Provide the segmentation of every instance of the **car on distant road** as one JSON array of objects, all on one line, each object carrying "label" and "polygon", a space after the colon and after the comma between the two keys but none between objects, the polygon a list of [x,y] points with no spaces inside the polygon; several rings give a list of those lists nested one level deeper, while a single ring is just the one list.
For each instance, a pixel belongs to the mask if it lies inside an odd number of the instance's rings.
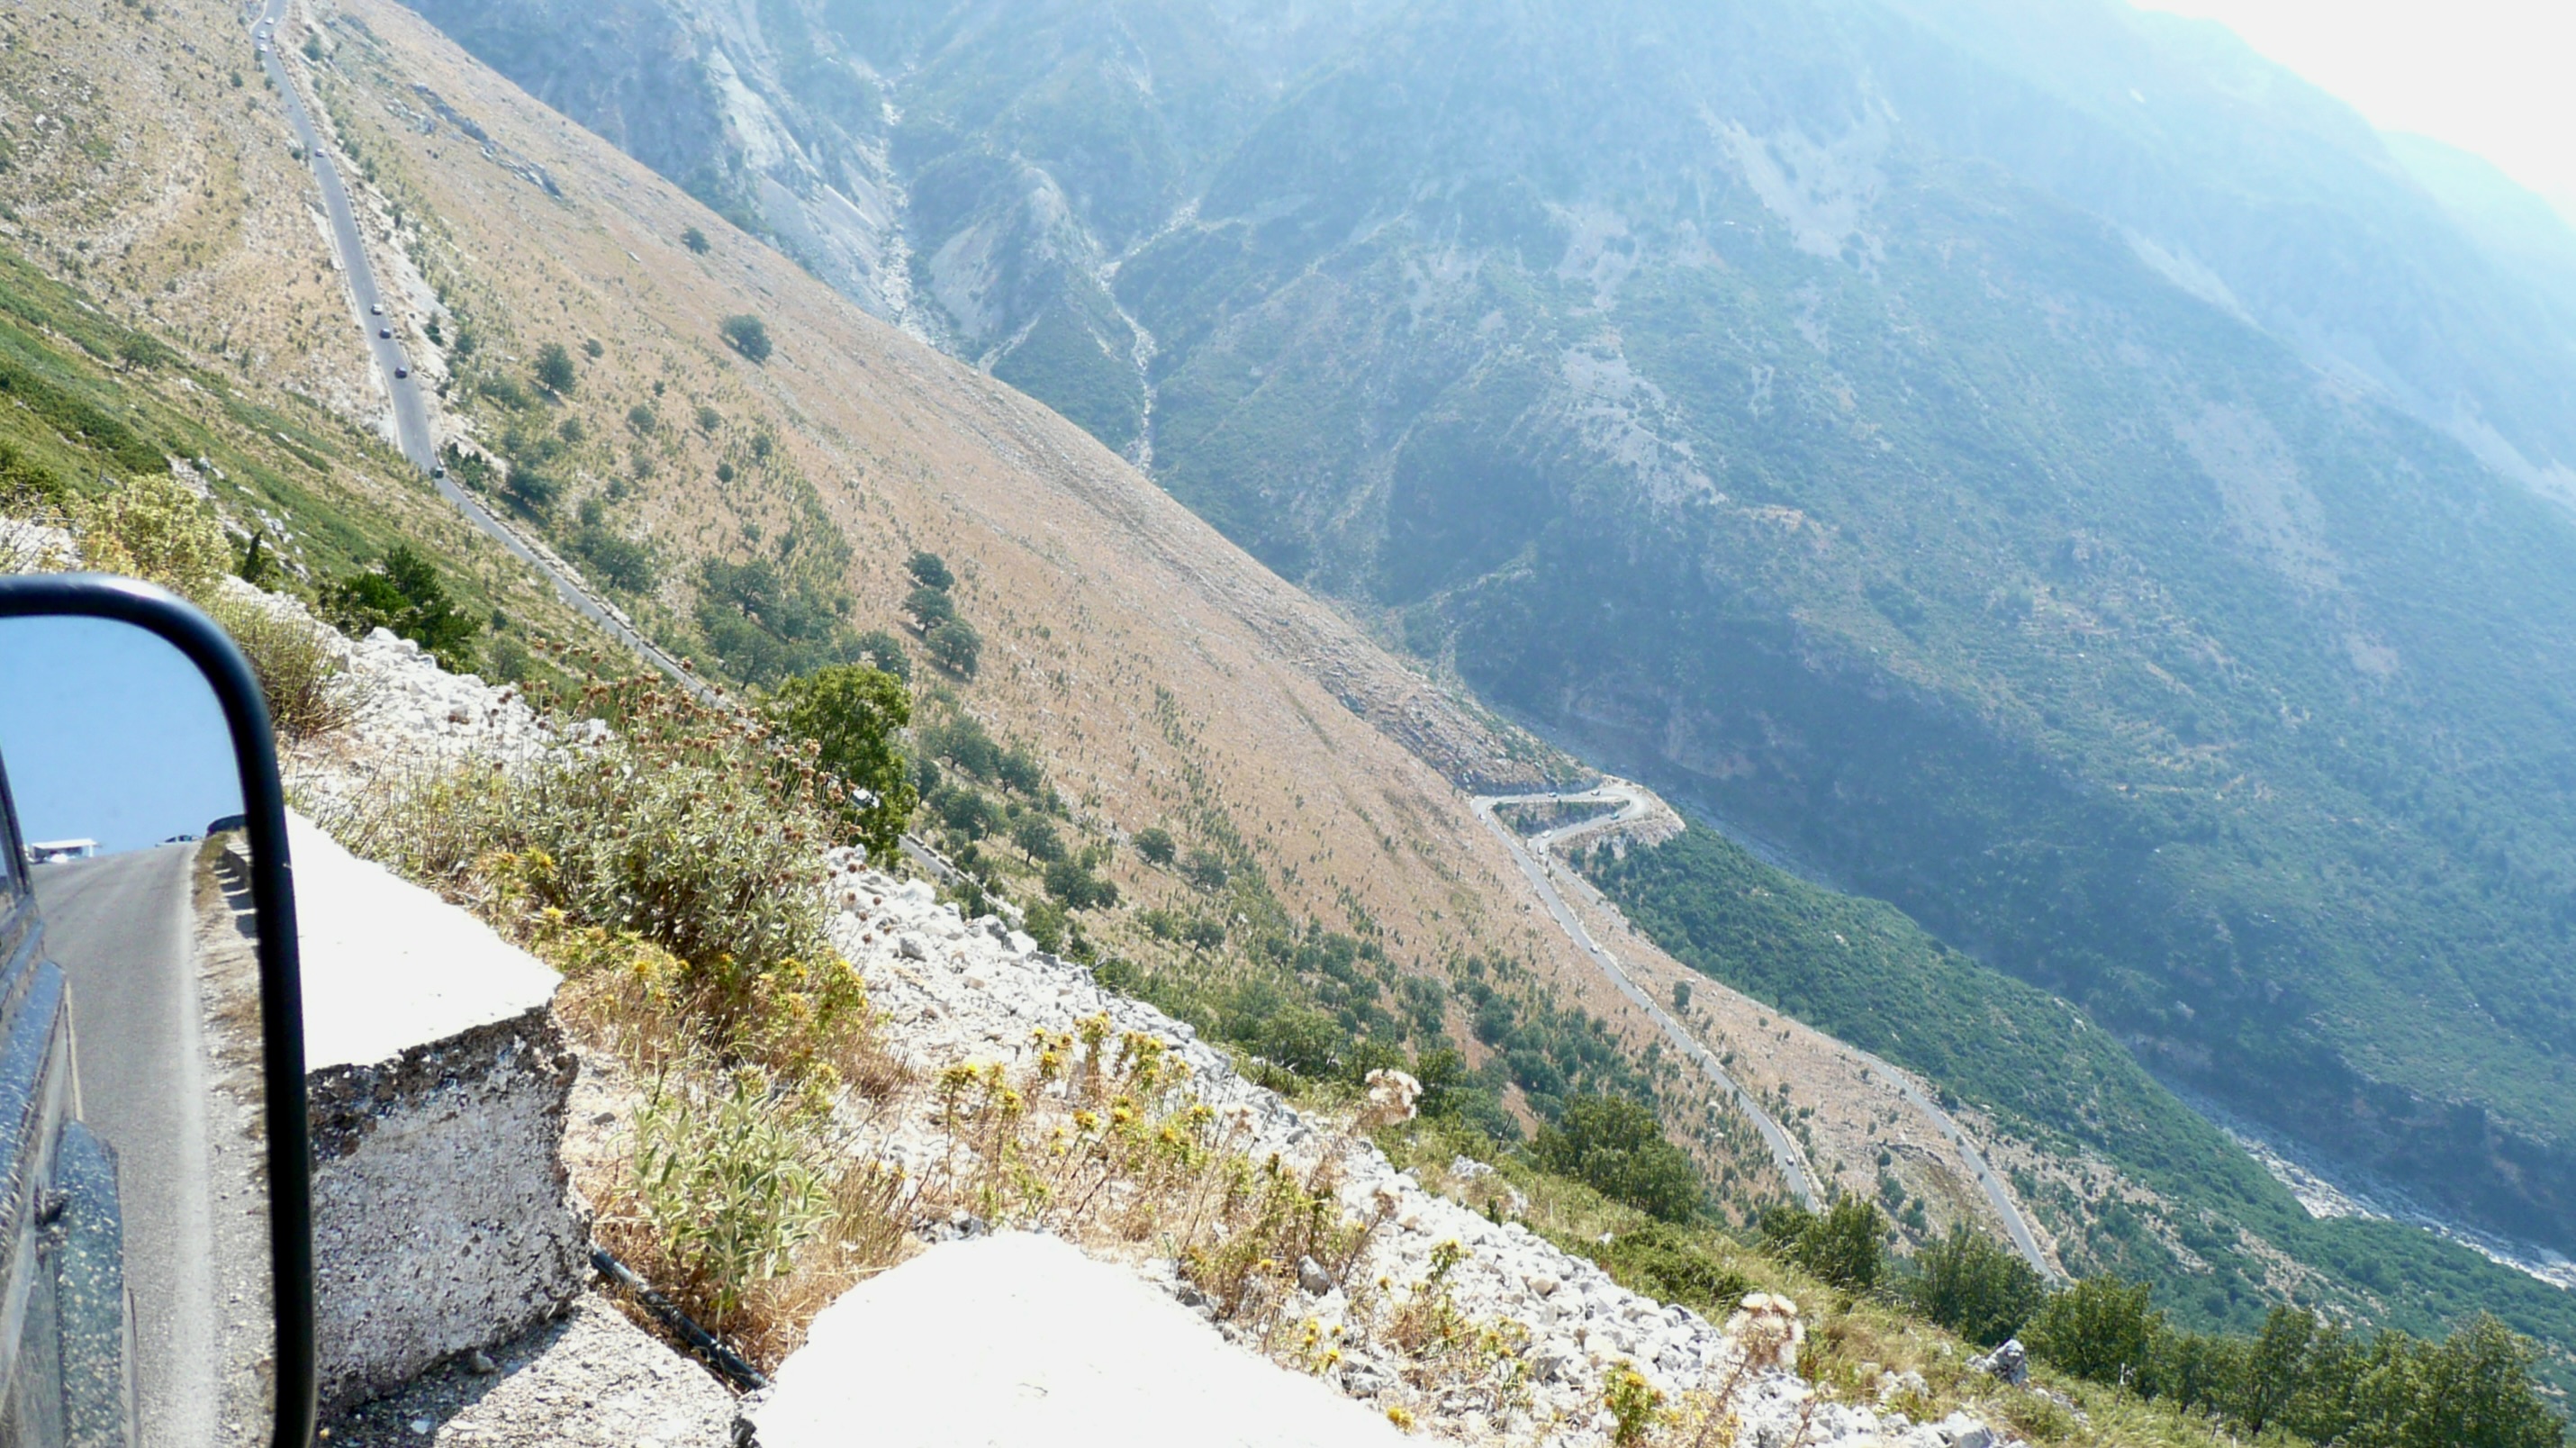
[{"label": "car on distant road", "polygon": [[384,312],[383,306],[380,302],[371,304],[369,309],[371,315],[381,317]]},{"label": "car on distant road", "polygon": [[381,339],[390,339],[392,334],[389,327],[379,327],[377,336]]},{"label": "car on distant road", "polygon": [[410,377],[410,369],[406,366],[397,366],[395,370],[395,377],[398,379],[404,379]]}]

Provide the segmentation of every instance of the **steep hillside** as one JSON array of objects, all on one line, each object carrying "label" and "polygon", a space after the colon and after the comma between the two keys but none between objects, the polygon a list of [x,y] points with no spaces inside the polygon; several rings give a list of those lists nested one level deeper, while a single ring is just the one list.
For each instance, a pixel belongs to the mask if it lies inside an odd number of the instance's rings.
[{"label": "steep hillside", "polygon": [[[2576,388],[2561,251],[2485,179],[2431,163],[2208,27],[2103,4],[1917,0],[1761,5],[1161,4],[768,6],[757,19],[675,0],[649,7],[668,47],[599,63],[684,77],[689,121],[634,147],[675,176],[725,166],[735,215],[798,247],[797,216],[865,193],[884,264],[853,294],[1057,406],[1276,569],[1347,598],[1409,647],[1580,750],[1773,841],[1819,875],[1896,903],[1953,945],[2084,1004],[2159,1070],[2500,1229],[2576,1247],[2576,986],[2562,960],[2576,822],[2565,759]],[[512,74],[553,75],[574,12],[512,0],[424,0],[423,10]]]},{"label": "steep hillside", "polygon": [[[302,12],[281,34],[361,188],[370,248],[405,298],[387,320],[441,394],[453,472],[571,558],[655,636],[742,684],[854,657],[908,665],[917,687],[927,828],[981,879],[1054,916],[1066,945],[1115,982],[1309,1080],[1458,1049],[1459,1088],[1488,1094],[1487,1126],[1508,1132],[1591,1090],[1650,1093],[1698,1142],[1726,1205],[1741,1214],[1779,1190],[1758,1150],[1532,905],[1455,786],[1525,785],[1568,768],[1552,751],[1443,693],[1218,535],[1064,419],[902,335],[485,69],[406,10],[364,0]],[[1980,829],[2064,805],[2063,753],[2130,747],[2109,697],[2071,707],[2046,691],[2124,618],[2078,591],[2137,580],[2079,548],[2074,570],[2024,606],[1927,582],[1912,614],[1865,585],[1900,518],[1946,549],[2009,562],[2024,515],[1963,487],[1942,509],[1890,455],[1935,455],[1847,351],[1765,374],[1827,480],[1746,462],[1707,498],[1687,492],[1717,445],[1652,440],[1715,406],[1676,380],[1667,411],[1583,413],[1573,432],[1481,427],[1481,406],[1558,406],[1529,339],[1626,316],[1642,325],[1549,365],[1595,382],[1686,363],[1687,328],[1636,304],[1742,307],[1748,336],[1779,326],[1820,354],[1868,325],[1912,239],[1890,231],[1873,262],[1783,321],[1762,298],[1834,266],[1788,247],[1551,293],[1496,260],[1421,280],[1426,334],[1463,347],[1495,315],[1508,360],[1407,404],[1455,414],[1446,429],[1412,427],[1426,455],[1494,442],[1593,479],[1560,496],[1561,472],[1530,472],[1541,543],[1442,534],[1527,521],[1472,500],[1485,475],[1451,458],[1347,583],[1362,603],[1401,595],[1414,638],[1507,701],[1714,797],[1729,777],[1784,835],[1943,927],[1937,870],[1899,891],[1849,864],[1896,845],[1983,870],[1954,817],[2003,725],[2052,710],[2051,730],[2017,737],[2024,794],[1971,800]],[[33,250],[119,306],[236,354],[245,375],[307,384],[356,416],[377,406],[303,195],[272,100],[232,83],[212,8],[108,6],[11,21],[9,62],[49,119],[11,109],[12,165],[43,181],[13,220]],[[1917,1235],[1979,1209],[1892,1083],[1771,1012],[1763,981],[1694,1015],[1845,1188],[1933,1208]],[[2289,1257],[2254,1216],[2214,1225],[2181,1200],[2163,1220],[2249,1237],[2195,1321],[2242,1321],[2258,1297],[2304,1296],[2427,1324],[2509,1294],[2447,1256],[2433,1289],[2372,1301],[2353,1261]],[[1991,1097],[1971,1100],[2029,1144],[2006,1149],[2070,1246],[2097,1227],[2091,1194],[2158,1190],[2150,1168]],[[1404,313],[1401,247],[1356,283],[1320,270],[1297,285],[1347,290],[1317,321],[1389,326]],[[1298,448],[1388,445],[1321,412],[1267,421],[1242,475],[1295,466]],[[1712,676],[1726,727],[1761,719],[1760,775],[1693,778]],[[2013,296],[2016,235],[1991,217],[1952,253],[1988,259],[1981,282]],[[2138,314],[2170,330],[2205,322],[2196,304],[2140,273]],[[1916,779],[1835,778],[1849,740],[1894,753]],[[1319,560],[1370,528],[1370,484],[1338,500]],[[2023,641],[1990,656],[1966,625],[2003,609]],[[1686,972],[1640,942],[1619,942],[1661,994]],[[2202,687],[2248,688],[2261,671],[2220,657]],[[2324,403],[2248,363],[2300,405],[2380,417],[2349,398]],[[2047,1024],[2065,1007],[2026,991],[2001,1008]],[[958,614],[981,648],[951,653],[933,614]],[[2518,493],[2495,492],[2481,529],[2515,524]],[[1935,751],[1908,754],[1927,715],[1953,730]],[[2207,741],[2171,768],[2218,771],[2225,752]],[[2068,1265],[2144,1263],[2087,1242]],[[1903,798],[1909,837],[1865,827]],[[154,263],[87,274],[127,246]],[[2095,989],[2082,955],[2050,978]],[[2522,1312],[2514,1320],[2563,1344],[2576,1335]],[[1911,511],[1863,516],[1872,487]],[[2255,640],[2261,664],[2301,646]],[[1348,383],[1320,362],[1297,379]]]},{"label": "steep hillside", "polygon": [[[644,626],[731,682],[770,682],[818,662],[870,657],[914,672],[928,827],[987,881],[1054,915],[1070,946],[1212,1029],[1321,1077],[1456,1044],[1504,1130],[1582,1089],[1659,1093],[1749,1205],[1777,1188],[1670,1066],[1653,1067],[1640,1024],[1522,897],[1508,860],[1451,783],[1526,785],[1565,769],[1561,757],[1441,693],[1238,550],[1056,415],[867,318],[820,283],[468,59],[404,10],[327,6],[279,33],[357,187],[362,225],[408,357],[439,390],[450,470],[531,534],[551,541]],[[259,87],[248,32],[208,6],[109,6],[7,19],[11,91],[48,109],[9,108],[15,235],[117,311],[238,366],[246,392],[308,387],[360,418],[382,405],[275,100]],[[405,540],[489,582],[467,594],[516,636],[561,612],[413,481],[339,535],[293,518],[271,545],[316,583]],[[388,452],[353,440],[297,444],[301,403],[271,430],[303,456],[296,478],[386,465]],[[937,594],[982,640],[964,659],[940,653],[917,596],[922,552],[953,576]],[[47,467],[96,452],[105,428],[76,418],[39,439]],[[141,345],[102,321],[101,365],[145,370]],[[54,287],[50,327],[96,304]],[[758,316],[760,343],[722,340],[728,318]],[[219,489],[215,501],[239,518],[269,505]],[[1135,844],[1154,827],[1178,840],[1159,860]],[[148,464],[168,451],[157,428],[131,450]],[[207,386],[177,367],[162,388]]]}]

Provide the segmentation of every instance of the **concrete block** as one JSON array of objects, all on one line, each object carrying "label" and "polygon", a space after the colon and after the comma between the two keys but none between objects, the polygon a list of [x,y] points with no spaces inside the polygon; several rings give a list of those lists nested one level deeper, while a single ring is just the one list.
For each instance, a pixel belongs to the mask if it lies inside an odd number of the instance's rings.
[{"label": "concrete block", "polygon": [[313,1172],[317,1372],[325,1412],[393,1390],[450,1355],[507,1341],[566,1308],[587,1282],[588,1221],[559,1157],[575,1060],[550,1012],[557,975],[465,912],[347,851],[301,817],[289,817],[303,973]]},{"label": "concrete block", "polygon": [[1201,1318],[1123,1268],[1094,1260],[1053,1236],[1006,1233],[945,1243],[852,1289],[817,1316],[802,1347],[782,1364],[766,1399],[751,1412],[763,1448],[836,1448],[857,1442],[945,1448],[998,1444],[1115,1442],[1131,1448],[1392,1448],[1408,1440],[1381,1416],[1310,1376],[1285,1370],[1224,1338]]}]

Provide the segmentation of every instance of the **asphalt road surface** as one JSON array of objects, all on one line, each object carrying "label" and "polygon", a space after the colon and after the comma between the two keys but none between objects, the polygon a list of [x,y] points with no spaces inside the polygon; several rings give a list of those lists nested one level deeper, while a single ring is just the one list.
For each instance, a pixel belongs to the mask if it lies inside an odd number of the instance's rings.
[{"label": "asphalt road surface", "polygon": [[82,1119],[117,1154],[128,1286],[134,1302],[140,1431],[145,1446],[217,1443],[218,1380],[231,1353],[222,1338],[227,1317],[218,1284],[235,1274],[218,1268],[209,1161],[210,1083],[197,980],[191,900],[195,846],[183,843],[34,868],[33,875],[48,951],[69,979]]},{"label": "asphalt road surface", "polygon": [[[1582,827],[1552,831],[1527,844],[1496,817],[1495,808],[1502,804],[1614,802],[1606,790],[1577,793],[1478,797],[1471,801],[1475,812],[1506,846],[1550,915],[1569,938],[1602,969],[1617,989],[1655,1022],[1671,1045],[1700,1068],[1755,1125],[1794,1197],[1811,1210],[1819,1205],[1812,1173],[1796,1142],[1725,1069],[1716,1056],[1633,980],[1615,955],[1595,940],[1556,888],[1551,867],[1542,854],[1548,841],[1584,831]],[[1642,808],[1642,801],[1620,796],[1632,808]],[[1595,829],[1610,821],[1584,821]]]},{"label": "asphalt road surface", "polygon": [[[1563,930],[1607,970],[1629,999],[1641,1003],[1683,1050],[1727,1090],[1754,1121],[1802,1202],[1814,1206],[1813,1190],[1804,1172],[1804,1159],[1784,1132],[1687,1032],[1631,981],[1612,955],[1595,943],[1555,888],[1553,850],[1582,837],[1642,815],[1650,808],[1644,795],[1613,782],[1590,791],[1479,797],[1473,803],[1478,815],[1503,839]],[[2056,1276],[2020,1207],[2000,1177],[1956,1120],[1916,1085],[1910,1074],[1846,1042],[1846,1046],[1896,1084],[1899,1091],[1956,1149],[2018,1254],[2045,1278]],[[1620,806],[1613,812],[1542,832],[1524,842],[1494,815],[1496,805],[1540,803],[1602,803]],[[1575,876],[1585,894],[1606,910],[1616,909]]]}]

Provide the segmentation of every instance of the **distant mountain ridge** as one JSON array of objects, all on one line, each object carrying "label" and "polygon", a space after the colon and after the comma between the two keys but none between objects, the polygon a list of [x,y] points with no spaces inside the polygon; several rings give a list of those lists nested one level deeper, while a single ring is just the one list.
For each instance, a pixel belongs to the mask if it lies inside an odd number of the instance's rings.
[{"label": "distant mountain ridge", "polygon": [[2040,0],[1809,0],[1798,5],[1357,0],[1329,5],[797,1],[752,9],[688,0],[420,0],[419,10],[499,69],[787,248],[845,293],[1057,407],[1280,571],[1337,594],[1485,694],[1662,788],[1743,820],[1981,957],[2082,1002],[2162,1071],[2519,1236],[2576,1247],[2576,980],[2564,952],[2576,919],[2576,670],[2576,330],[2563,245],[2486,181],[2400,143],[2204,23]]}]

